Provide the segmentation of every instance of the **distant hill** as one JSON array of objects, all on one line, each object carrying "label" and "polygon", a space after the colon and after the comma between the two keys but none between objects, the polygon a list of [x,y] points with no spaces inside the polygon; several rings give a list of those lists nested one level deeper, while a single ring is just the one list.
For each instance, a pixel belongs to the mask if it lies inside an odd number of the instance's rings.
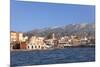
[{"label": "distant hill", "polygon": [[70,24],[63,26],[59,27],[59,26],[54,27],[50,27],[41,29],[35,29],[24,33],[24,35],[26,35],[30,37],[34,35],[37,36],[46,36],[50,34],[54,33],[58,36],[62,36],[71,35],[86,36],[95,36],[95,23],[84,23],[80,24]]}]

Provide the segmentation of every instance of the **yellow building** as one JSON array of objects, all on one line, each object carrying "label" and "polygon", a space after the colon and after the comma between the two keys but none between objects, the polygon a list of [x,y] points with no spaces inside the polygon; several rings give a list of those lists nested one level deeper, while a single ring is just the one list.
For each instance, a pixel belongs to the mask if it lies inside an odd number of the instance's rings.
[{"label": "yellow building", "polygon": [[24,42],[29,38],[27,36],[23,37],[23,33],[19,32],[17,32],[11,31],[10,34],[10,39],[11,43],[14,42],[23,42],[24,40]]},{"label": "yellow building", "polygon": [[25,41],[29,38],[27,36],[23,37],[23,33],[19,32],[17,32],[11,31],[10,34],[10,47],[11,49],[15,49],[16,48],[17,50],[17,47],[20,48],[22,47],[19,47],[23,45],[20,43],[25,42],[27,42]]},{"label": "yellow building", "polygon": [[19,41],[19,36],[17,32],[10,32],[10,39],[11,43],[14,42]]}]

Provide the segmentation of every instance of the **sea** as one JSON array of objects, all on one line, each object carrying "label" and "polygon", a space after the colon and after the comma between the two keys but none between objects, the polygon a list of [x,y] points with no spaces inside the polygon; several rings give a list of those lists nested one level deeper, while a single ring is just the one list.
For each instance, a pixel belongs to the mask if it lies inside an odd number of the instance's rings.
[{"label": "sea", "polygon": [[10,60],[11,64],[10,64],[12,67],[17,66],[24,66],[39,65],[50,64],[54,64],[69,63],[84,62],[94,62],[95,60],[95,47],[75,47],[77,48],[73,47],[74,48],[66,48],[60,49],[46,50],[40,50],[26,51],[11,51],[11,59],[10,57],[11,61]]}]

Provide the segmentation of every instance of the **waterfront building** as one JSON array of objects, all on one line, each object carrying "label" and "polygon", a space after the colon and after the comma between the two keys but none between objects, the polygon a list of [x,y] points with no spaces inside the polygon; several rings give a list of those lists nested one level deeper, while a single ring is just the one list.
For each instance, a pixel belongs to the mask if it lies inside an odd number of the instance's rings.
[{"label": "waterfront building", "polygon": [[58,47],[59,43],[59,41],[56,37],[54,33],[53,32],[52,37],[53,38],[45,40],[45,43],[51,47],[54,48]]},{"label": "waterfront building", "polygon": [[[28,40],[28,37],[27,36],[23,37],[23,33],[19,32],[12,31],[10,32],[10,47],[11,47],[11,49],[20,49],[24,47],[25,48],[26,45],[25,43],[26,43],[26,40]],[[25,44],[24,46],[23,44]],[[24,43],[23,43],[24,42]]]},{"label": "waterfront building", "polygon": [[54,33],[52,35],[51,44],[55,47],[59,46],[58,45],[58,41]]},{"label": "waterfront building", "polygon": [[83,45],[87,45],[88,41],[88,38],[87,37],[83,37],[82,39],[81,37],[81,44]]},{"label": "waterfront building", "polygon": [[27,46],[27,49],[32,50],[37,50],[46,49],[47,47],[47,46],[44,41],[44,37],[42,37],[32,36],[30,39],[30,40]]},{"label": "waterfront building", "polygon": [[18,37],[20,42],[24,41],[23,40],[23,33],[19,32],[18,34],[19,36]]},{"label": "waterfront building", "polygon": [[13,50],[11,49],[16,49],[17,48],[16,44],[17,45],[19,44],[15,43],[19,41],[19,36],[17,32],[11,31],[10,34],[10,49]]},{"label": "waterfront building", "polygon": [[17,32],[11,31],[10,34],[10,41],[11,43],[14,42],[18,41],[19,38],[17,37],[19,37]]},{"label": "waterfront building", "polygon": [[73,39],[72,42],[72,46],[79,46],[81,42],[80,39]]},{"label": "waterfront building", "polygon": [[68,43],[69,37],[67,36],[63,36],[65,37],[61,37],[59,41],[59,43],[64,44]]},{"label": "waterfront building", "polygon": [[81,42],[81,38],[77,36],[71,36],[71,40],[70,38],[69,42],[71,45],[72,46],[79,46]]},{"label": "waterfront building", "polygon": [[23,38],[23,33],[19,32],[17,32],[11,31],[10,34],[10,41],[13,42],[22,42],[24,37]]}]

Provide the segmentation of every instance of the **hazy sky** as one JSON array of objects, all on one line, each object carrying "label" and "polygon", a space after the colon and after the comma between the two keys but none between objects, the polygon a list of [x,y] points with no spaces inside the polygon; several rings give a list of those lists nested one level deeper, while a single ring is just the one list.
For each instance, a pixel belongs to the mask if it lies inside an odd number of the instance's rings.
[{"label": "hazy sky", "polygon": [[93,6],[85,5],[79,5],[65,4],[61,4],[47,3],[31,2],[23,2],[12,0],[11,1],[11,30],[16,31],[29,31],[33,29],[41,28],[50,27],[57,26],[61,26],[69,24],[78,23],[94,23],[95,21],[95,6],[91,5]]}]

